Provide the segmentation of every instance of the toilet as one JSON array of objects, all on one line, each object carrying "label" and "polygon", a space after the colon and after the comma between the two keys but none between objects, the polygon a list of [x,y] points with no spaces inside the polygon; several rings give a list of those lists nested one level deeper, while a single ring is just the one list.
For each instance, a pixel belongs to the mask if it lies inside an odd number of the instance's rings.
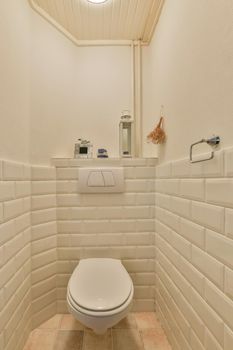
[{"label": "toilet", "polygon": [[116,324],[128,314],[132,305],[134,290],[132,281],[128,273],[122,264],[120,260],[103,258],[81,259],[71,276],[68,284],[67,295],[68,310],[76,319],[86,326],[92,329],[97,334],[104,334],[108,328],[110,328]]}]

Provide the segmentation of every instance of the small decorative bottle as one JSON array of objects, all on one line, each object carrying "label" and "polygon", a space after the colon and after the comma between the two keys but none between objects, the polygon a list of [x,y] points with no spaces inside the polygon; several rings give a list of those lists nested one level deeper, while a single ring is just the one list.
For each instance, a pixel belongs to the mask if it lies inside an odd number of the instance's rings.
[{"label": "small decorative bottle", "polygon": [[132,157],[134,152],[134,122],[128,110],[123,110],[119,126],[119,149],[120,157]]}]

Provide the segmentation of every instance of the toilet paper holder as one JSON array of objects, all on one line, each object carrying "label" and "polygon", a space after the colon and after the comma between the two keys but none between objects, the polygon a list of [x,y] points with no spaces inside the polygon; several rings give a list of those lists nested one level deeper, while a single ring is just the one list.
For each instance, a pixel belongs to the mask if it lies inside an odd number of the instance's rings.
[{"label": "toilet paper holder", "polygon": [[191,143],[190,150],[190,163],[196,163],[205,161],[210,160],[214,158],[214,149],[212,149],[210,156],[207,158],[195,160],[193,160],[193,150],[194,146],[195,146],[201,143],[206,143],[212,147],[213,148],[218,146],[220,142],[220,137],[218,136],[213,136],[212,138],[206,139],[202,139],[199,141],[192,144]]}]

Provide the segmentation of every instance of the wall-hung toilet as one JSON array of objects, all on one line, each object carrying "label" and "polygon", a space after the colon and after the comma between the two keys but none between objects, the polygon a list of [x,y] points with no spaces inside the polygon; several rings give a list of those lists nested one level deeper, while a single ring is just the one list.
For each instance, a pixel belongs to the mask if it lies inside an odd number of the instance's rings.
[{"label": "wall-hung toilet", "polygon": [[102,334],[109,328],[116,324],[127,315],[130,310],[132,304],[134,289],[132,281],[129,275],[120,260],[112,259],[98,258],[96,259],[87,259],[81,260],[75,269],[69,281],[67,291],[67,298],[68,308],[71,314],[84,325],[94,330],[95,333]]}]

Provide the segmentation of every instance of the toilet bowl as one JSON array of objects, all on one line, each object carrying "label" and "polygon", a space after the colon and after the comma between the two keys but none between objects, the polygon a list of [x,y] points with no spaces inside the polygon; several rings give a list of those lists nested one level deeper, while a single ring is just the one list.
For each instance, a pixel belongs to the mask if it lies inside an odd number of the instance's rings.
[{"label": "toilet bowl", "polygon": [[101,258],[95,259],[85,259],[81,260],[71,276],[68,284],[67,295],[68,310],[76,319],[86,326],[92,329],[95,333],[100,334],[105,333],[107,329],[112,327],[128,314],[132,304],[134,289],[132,281],[129,275],[120,260]]}]

